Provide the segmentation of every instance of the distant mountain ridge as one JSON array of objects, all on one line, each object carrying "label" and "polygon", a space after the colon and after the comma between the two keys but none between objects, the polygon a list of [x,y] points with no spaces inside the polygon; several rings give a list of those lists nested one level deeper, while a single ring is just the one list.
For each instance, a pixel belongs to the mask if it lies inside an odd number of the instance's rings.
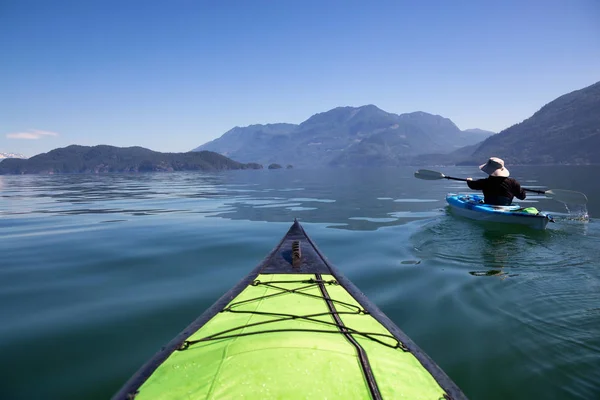
[{"label": "distant mountain ridge", "polygon": [[458,162],[462,164],[478,163],[493,154],[503,158],[507,162],[513,164],[600,164],[600,81],[585,88],[574,91],[559,97],[544,106],[529,118],[506,129],[481,143],[471,154]]},{"label": "distant mountain ridge", "polygon": [[314,115],[299,125],[288,124],[256,125],[245,128],[237,127],[218,138],[195,149],[219,152],[241,161],[252,160],[264,163],[290,163],[302,167],[345,166],[448,165],[473,165],[483,163],[489,156],[497,156],[512,164],[600,164],[600,158],[597,154],[600,148],[600,81],[585,88],[568,93],[550,102],[529,118],[504,130],[498,134],[476,128],[461,131],[451,120],[437,115],[419,112],[398,115],[386,112],[373,105],[358,107],[340,107]]},{"label": "distant mountain ridge", "polygon": [[43,153],[27,159],[6,159],[0,163],[0,174],[36,174],[132,172],[171,171],[196,170],[206,171],[240,169],[261,169],[262,165],[251,163],[246,164],[237,162],[217,153],[207,151],[180,153],[162,153],[139,147],[129,147],[125,148],[103,145],[89,147],[85,146],[72,145],[67,147],[55,149],[47,153]]},{"label": "distant mountain ridge", "polygon": [[428,153],[448,153],[463,146],[469,145],[482,141],[493,133],[486,131],[462,131],[448,118],[423,112],[417,112],[398,115],[384,111],[373,105],[367,105],[359,107],[338,107],[328,111],[316,114],[299,124],[281,124],[251,125],[247,127],[235,127],[216,139],[198,147],[192,151],[210,150],[243,162],[254,161],[263,164],[291,164],[302,167],[398,165],[416,155]]},{"label": "distant mountain ridge", "polygon": [[[298,167],[352,166],[447,165],[478,165],[491,156],[502,157],[508,164],[600,164],[598,153],[600,146],[600,81],[585,88],[563,95],[547,104],[529,118],[497,134],[479,129],[460,130],[451,120],[437,115],[420,112],[397,115],[386,112],[372,105],[357,107],[340,107],[314,115],[300,124],[272,124],[233,128],[222,136],[188,153],[162,153],[139,147],[122,148],[111,146],[70,146],[53,150],[27,159],[5,158],[22,155],[11,153],[0,153],[0,174],[137,172],[194,170],[209,171],[228,169],[261,169],[263,164],[276,168],[284,165]],[[202,149],[217,148],[222,154]]]},{"label": "distant mountain ridge", "polygon": [[530,117],[521,122],[510,127],[476,145],[463,148],[448,154],[434,154],[420,155],[412,159],[412,165],[479,165],[492,156],[501,157],[507,164],[534,165],[600,165],[599,153],[600,149],[600,81],[585,88],[568,93],[548,103]]}]

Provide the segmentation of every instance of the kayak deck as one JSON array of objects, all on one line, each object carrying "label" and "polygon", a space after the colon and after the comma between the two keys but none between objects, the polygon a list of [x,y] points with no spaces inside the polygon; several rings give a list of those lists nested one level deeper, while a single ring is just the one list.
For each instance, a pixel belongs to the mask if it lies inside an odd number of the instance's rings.
[{"label": "kayak deck", "polygon": [[431,359],[427,356],[348,280],[329,264],[296,220],[281,242],[258,267],[172,341],[139,371],[114,398],[160,399],[281,398],[420,398],[426,399],[465,398],[460,390]]}]

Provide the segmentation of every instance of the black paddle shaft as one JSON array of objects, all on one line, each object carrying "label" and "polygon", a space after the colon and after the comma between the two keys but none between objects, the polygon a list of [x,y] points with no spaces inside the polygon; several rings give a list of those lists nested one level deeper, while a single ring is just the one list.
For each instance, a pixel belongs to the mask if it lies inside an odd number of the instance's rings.
[{"label": "black paddle shaft", "polygon": [[[457,178],[443,175],[445,179],[460,181],[467,181],[467,179],[463,178]],[[531,189],[523,188],[524,191],[531,192],[541,194],[545,194],[545,191]]]}]

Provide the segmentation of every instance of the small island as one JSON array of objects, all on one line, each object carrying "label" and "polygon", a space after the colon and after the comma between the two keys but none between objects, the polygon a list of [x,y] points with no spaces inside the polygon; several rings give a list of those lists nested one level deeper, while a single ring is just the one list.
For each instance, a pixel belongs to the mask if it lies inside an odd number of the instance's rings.
[{"label": "small island", "polygon": [[281,165],[276,163],[273,163],[268,166],[268,169],[281,169],[282,167]]},{"label": "small island", "polygon": [[9,174],[38,174],[83,173],[153,172],[164,171],[208,171],[254,169],[262,169],[263,165],[255,163],[241,163],[214,152],[209,151],[178,153],[165,153],[157,152],[141,147],[131,147],[123,148],[105,145],[93,146],[84,146],[72,145],[64,148],[60,148],[26,159],[11,158],[3,160],[0,164],[0,175]]}]

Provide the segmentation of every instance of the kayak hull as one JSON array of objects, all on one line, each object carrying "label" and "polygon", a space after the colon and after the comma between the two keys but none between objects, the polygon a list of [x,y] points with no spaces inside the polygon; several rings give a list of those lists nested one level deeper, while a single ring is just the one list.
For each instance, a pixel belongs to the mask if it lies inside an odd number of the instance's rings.
[{"label": "kayak hull", "polygon": [[179,398],[197,399],[238,398],[441,398],[464,399],[464,394],[446,374],[405,334],[323,256],[298,222],[294,223],[282,240],[259,265],[152,358],[123,387],[112,399]]},{"label": "kayak hull", "polygon": [[526,226],[538,230],[545,230],[548,223],[553,220],[549,214],[542,212],[535,214],[523,212],[523,208],[518,205],[504,206],[494,206],[483,203],[483,196],[477,195],[453,194],[448,194],[445,199],[449,205],[452,212],[456,215],[475,220],[495,223],[519,225]]}]

